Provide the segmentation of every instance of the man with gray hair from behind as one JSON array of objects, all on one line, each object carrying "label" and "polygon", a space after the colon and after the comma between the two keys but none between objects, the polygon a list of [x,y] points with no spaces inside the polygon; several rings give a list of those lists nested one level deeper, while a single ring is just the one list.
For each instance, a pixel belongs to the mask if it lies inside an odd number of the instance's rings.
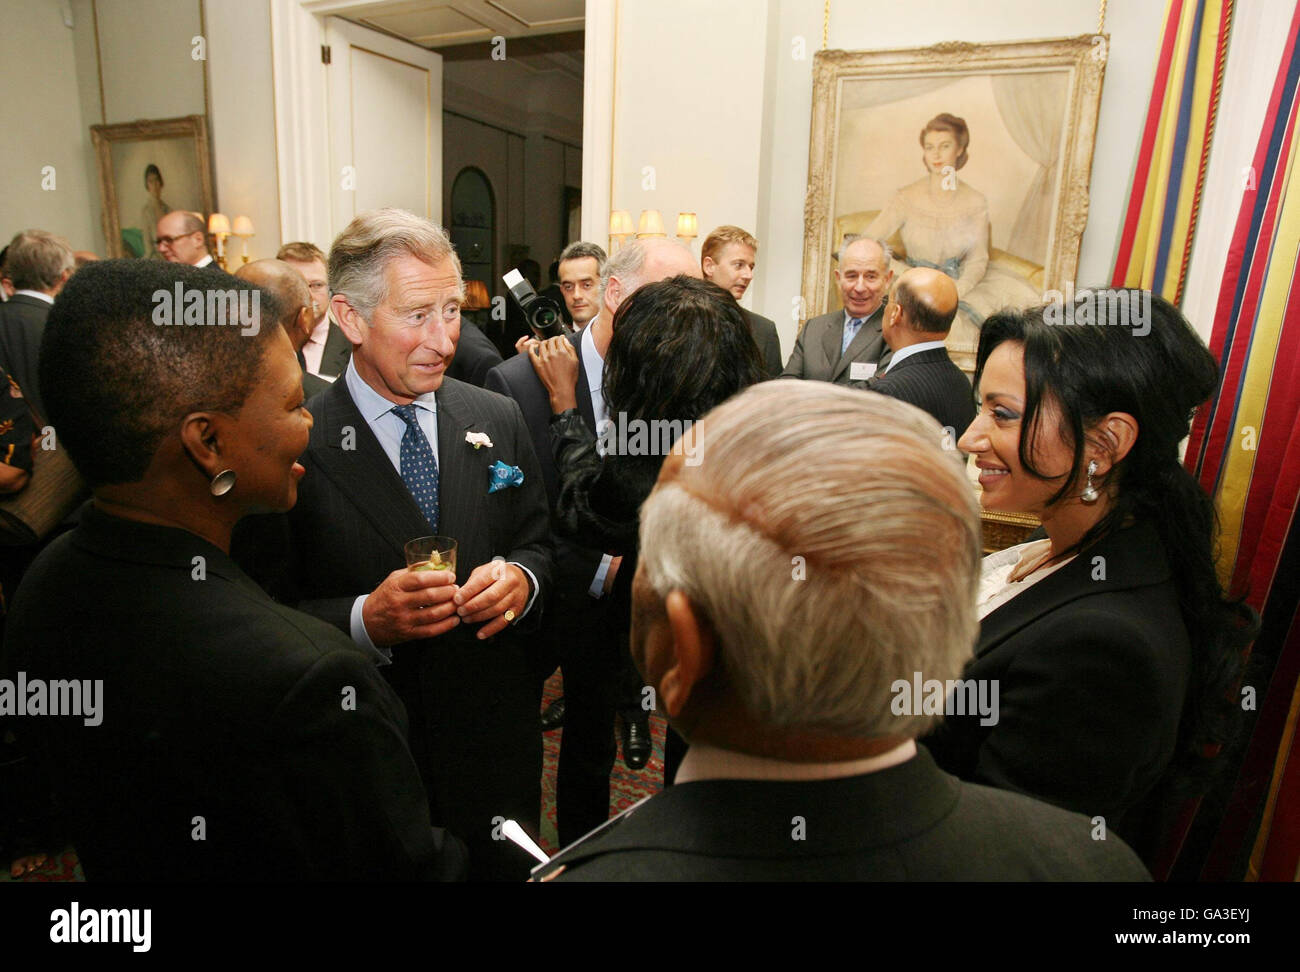
[{"label": "man with gray hair from behind", "polygon": [[17,234],[6,249],[4,269],[15,289],[12,297],[0,305],[0,366],[18,385],[32,410],[42,421],[45,413],[44,404],[37,381],[37,364],[47,316],[54,300],[75,269],[74,252],[67,240],[44,230],[28,229]]},{"label": "man with gray hair from behind", "polygon": [[[1149,880],[1140,860],[1118,838],[1096,839],[1091,820],[1017,794],[964,783],[940,770],[915,739],[935,725],[971,651],[976,631],[975,597],[981,546],[976,504],[957,458],[941,447],[941,428],[921,410],[895,400],[808,380],[753,386],[709,414],[676,446],[640,514],[641,559],[633,588],[632,654],[664,713],[691,745],[673,786],[637,805],[533,872],[543,880]],[[702,463],[683,462],[692,447]]]}]

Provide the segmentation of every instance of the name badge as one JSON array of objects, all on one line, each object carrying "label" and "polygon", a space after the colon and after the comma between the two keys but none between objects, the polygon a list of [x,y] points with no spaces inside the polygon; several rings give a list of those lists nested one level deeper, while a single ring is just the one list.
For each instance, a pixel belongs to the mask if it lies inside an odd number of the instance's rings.
[{"label": "name badge", "polygon": [[873,377],[877,369],[877,364],[869,362],[852,362],[850,365],[850,374],[849,376],[851,381],[866,381]]}]

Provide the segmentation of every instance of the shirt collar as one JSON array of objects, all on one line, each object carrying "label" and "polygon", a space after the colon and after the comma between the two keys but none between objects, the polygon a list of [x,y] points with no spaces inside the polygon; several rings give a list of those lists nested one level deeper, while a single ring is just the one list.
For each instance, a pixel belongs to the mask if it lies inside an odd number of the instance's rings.
[{"label": "shirt collar", "polygon": [[45,302],[51,305],[54,303],[54,298],[44,292],[28,289],[17,289],[13,296],[26,296],[35,298]]},{"label": "shirt collar", "polygon": [[907,346],[895,351],[885,370],[891,369],[907,358],[917,353],[928,350],[946,347],[943,340],[921,342]]},{"label": "shirt collar", "polygon": [[[355,367],[355,357],[350,357],[345,373],[345,380],[349,392],[358,410],[367,423],[372,424],[393,410],[395,403],[385,398],[373,389],[365,380],[360,377]],[[436,415],[436,391],[419,396],[413,403]]]},{"label": "shirt collar", "polygon": [[880,306],[868,314],[860,318],[854,318],[852,314],[845,307],[844,312],[844,324],[847,326],[849,322],[855,319],[861,320],[863,324],[870,320],[886,305],[883,300]]},{"label": "shirt collar", "polygon": [[590,333],[591,326],[597,318],[593,318],[583,330],[579,338],[580,350],[584,368],[588,381],[589,388],[594,399],[598,394],[603,403],[603,376],[604,360],[594,346],[594,339]]},{"label": "shirt collar", "polygon": [[313,329],[308,338],[309,343],[324,345],[328,335],[330,322],[328,312]]},{"label": "shirt collar", "polygon": [[713,746],[702,742],[692,742],[675,778],[676,784],[711,779],[788,780],[820,780],[862,775],[898,765],[914,757],[917,752],[915,740],[907,739],[896,747],[879,755],[858,760],[824,763],[800,763],[761,757]]}]

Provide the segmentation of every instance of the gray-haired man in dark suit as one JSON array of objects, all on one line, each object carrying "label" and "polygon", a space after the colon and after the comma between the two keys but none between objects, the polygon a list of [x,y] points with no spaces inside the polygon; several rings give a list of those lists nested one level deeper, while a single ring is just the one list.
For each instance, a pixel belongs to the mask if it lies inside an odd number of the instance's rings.
[{"label": "gray-haired man in dark suit", "polygon": [[858,237],[846,244],[839,257],[840,266],[834,271],[843,301],[843,308],[808,320],[780,377],[823,380],[846,385],[851,382],[868,380],[888,357],[881,332],[884,303],[892,278],[890,250],[882,241]]}]

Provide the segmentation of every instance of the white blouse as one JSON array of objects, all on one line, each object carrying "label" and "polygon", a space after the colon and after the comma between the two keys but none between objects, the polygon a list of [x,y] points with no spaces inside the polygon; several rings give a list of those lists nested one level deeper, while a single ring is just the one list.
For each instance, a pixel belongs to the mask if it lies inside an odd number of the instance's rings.
[{"label": "white blouse", "polygon": [[977,602],[978,615],[981,620],[1025,590],[1073,560],[1073,556],[1051,566],[1035,570],[1017,580],[1011,580],[1009,576],[1019,568],[1021,573],[1050,555],[1051,539],[1042,539],[1021,544],[990,554],[983,559]]}]

